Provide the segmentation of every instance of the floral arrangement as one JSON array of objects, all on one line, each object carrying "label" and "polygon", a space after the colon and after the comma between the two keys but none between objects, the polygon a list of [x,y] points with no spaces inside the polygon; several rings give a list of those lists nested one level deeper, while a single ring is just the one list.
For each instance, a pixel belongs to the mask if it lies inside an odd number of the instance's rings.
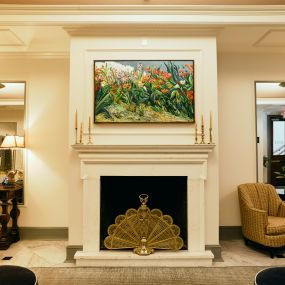
[{"label": "floral arrangement", "polygon": [[98,122],[194,122],[194,61],[99,61],[95,63],[94,81],[95,97],[95,123]]}]

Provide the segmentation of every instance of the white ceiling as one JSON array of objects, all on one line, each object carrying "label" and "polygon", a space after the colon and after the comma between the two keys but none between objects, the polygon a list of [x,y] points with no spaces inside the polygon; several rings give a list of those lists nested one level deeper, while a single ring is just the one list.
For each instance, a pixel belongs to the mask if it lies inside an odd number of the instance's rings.
[{"label": "white ceiling", "polygon": [[273,28],[269,26],[241,26],[237,27],[233,26],[227,26],[222,29],[217,38],[218,46],[218,52],[247,52],[251,53],[262,52],[285,53],[285,27],[275,27]]},{"label": "white ceiling", "polygon": [[258,98],[262,98],[275,99],[273,98],[281,99],[285,100],[285,87],[280,86],[280,82],[257,82],[256,85],[256,97]]},{"label": "white ceiling", "polygon": [[1,81],[0,96],[0,110],[23,110],[24,106],[25,98],[25,82],[9,82]]},{"label": "white ceiling", "polygon": [[9,27],[1,27],[0,32],[0,52],[48,52],[52,53],[63,52],[69,52],[69,37],[67,33],[60,27],[56,26],[48,27],[50,26],[11,26]]},{"label": "white ceiling", "polygon": [[[2,26],[0,29],[0,54],[8,52],[25,53],[47,53],[51,54],[64,53],[69,54],[69,36],[65,30],[60,26]],[[285,26],[251,26],[226,26],[218,28],[217,41],[217,45],[218,53],[255,53],[259,52],[266,53],[285,53]],[[257,91],[258,97],[275,99],[278,98],[285,98],[285,88],[281,88],[277,83],[273,84],[265,83],[261,85],[257,85]],[[0,99],[5,100],[2,93],[10,91],[8,88],[0,89]]]},{"label": "white ceiling", "polygon": [[[285,26],[271,27],[273,26],[223,26],[219,31],[217,37],[217,42],[218,52],[243,52],[254,53],[258,52],[267,53],[285,53]],[[4,27],[2,26],[0,30],[0,52],[51,52],[49,53],[65,52],[69,52],[69,35],[59,26],[16,26]]]},{"label": "white ceiling", "polygon": [[6,99],[13,100],[23,100],[25,95],[25,82],[5,82],[1,81],[0,83],[4,85],[4,87],[0,88],[0,100]]},{"label": "white ceiling", "polygon": [[256,96],[257,110],[263,111],[268,113],[283,113],[285,110],[285,88],[280,86],[280,82],[257,82],[256,85]]}]

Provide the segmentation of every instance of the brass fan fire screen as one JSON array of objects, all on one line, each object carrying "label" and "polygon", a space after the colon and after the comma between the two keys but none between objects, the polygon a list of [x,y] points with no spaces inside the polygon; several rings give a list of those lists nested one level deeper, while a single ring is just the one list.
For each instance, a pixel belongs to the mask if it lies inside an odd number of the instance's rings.
[{"label": "brass fan fire screen", "polygon": [[110,225],[108,228],[108,236],[104,239],[104,244],[107,249],[133,249],[134,253],[141,255],[148,255],[154,252],[154,249],[179,250],[183,247],[183,240],[180,236],[180,228],[176,225],[174,225],[172,217],[168,215],[164,215],[160,209],[154,209],[150,210],[147,205],[148,198],[148,194],[141,194],[139,197],[141,205],[137,210],[132,208],[128,209],[124,215],[118,215],[115,220],[115,224]]}]

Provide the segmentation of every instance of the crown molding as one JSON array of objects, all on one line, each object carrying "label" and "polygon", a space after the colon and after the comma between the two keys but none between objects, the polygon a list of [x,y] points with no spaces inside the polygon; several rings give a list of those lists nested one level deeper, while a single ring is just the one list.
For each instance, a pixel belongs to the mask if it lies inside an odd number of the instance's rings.
[{"label": "crown molding", "polygon": [[24,59],[68,59],[69,57],[69,53],[65,52],[28,52],[22,51],[24,52],[0,52],[0,59],[15,59],[19,58]]},{"label": "crown molding", "polygon": [[82,36],[86,37],[93,36],[154,36],[177,36],[175,37],[183,36],[215,36],[224,28],[212,26],[210,27],[187,25],[188,24],[180,24],[178,30],[177,25],[161,24],[155,24],[155,30],[154,27],[154,23],[140,24],[132,24],[131,26],[128,24],[116,24],[116,28],[114,30],[114,23],[108,23],[104,24],[98,24],[82,26],[79,25],[75,26],[67,26],[62,28],[71,36]]},{"label": "crown molding", "polygon": [[27,5],[31,4],[36,5],[80,5],[94,5],[94,2],[96,2],[96,5],[131,5],[129,6],[138,5],[148,6],[161,5],[174,5],[172,4],[179,5],[282,5],[284,1],[282,0],[95,0],[97,1],[91,0],[2,0],[1,2],[4,4],[23,4]]},{"label": "crown molding", "polygon": [[13,15],[18,14],[67,14],[72,15],[93,14],[116,14],[127,13],[148,14],[170,14],[183,13],[181,14],[201,13],[212,14],[225,12],[230,13],[267,13],[281,13],[285,11],[285,5],[26,5],[22,5],[0,4],[0,13]]},{"label": "crown molding", "polygon": [[0,106],[24,106],[24,99],[0,99]]},{"label": "crown molding", "polygon": [[137,23],[144,23],[155,24],[159,23],[166,24],[171,24],[212,25],[246,25],[265,24],[280,25],[285,24],[285,5],[10,5],[0,4],[0,25],[58,25],[62,26],[83,25],[87,25],[109,23],[117,24],[122,23],[132,24]]}]

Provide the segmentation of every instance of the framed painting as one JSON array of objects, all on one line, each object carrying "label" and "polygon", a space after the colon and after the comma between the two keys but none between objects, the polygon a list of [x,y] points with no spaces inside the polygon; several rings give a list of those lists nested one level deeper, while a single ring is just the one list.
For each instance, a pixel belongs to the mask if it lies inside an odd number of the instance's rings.
[{"label": "framed painting", "polygon": [[122,60],[112,61],[94,61],[94,92],[95,96],[94,105],[94,123],[115,123],[119,122],[128,123],[163,123],[194,122],[194,61],[192,60]]}]

